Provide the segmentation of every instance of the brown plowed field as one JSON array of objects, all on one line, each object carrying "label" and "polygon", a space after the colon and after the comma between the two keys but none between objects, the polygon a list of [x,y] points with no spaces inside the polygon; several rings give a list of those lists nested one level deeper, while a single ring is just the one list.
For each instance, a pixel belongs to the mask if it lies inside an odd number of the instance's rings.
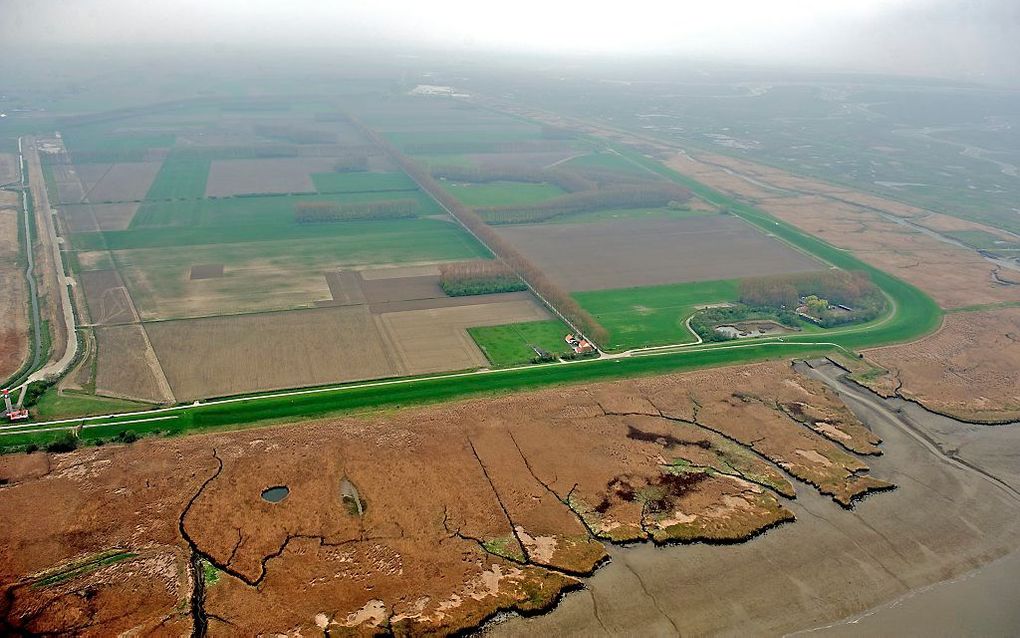
[{"label": "brown plowed field", "polygon": [[334,171],[335,159],[318,157],[294,158],[214,160],[211,164],[205,193],[207,197],[219,197],[248,194],[316,192],[310,176],[313,173],[328,173]]},{"label": "brown plowed field", "polygon": [[[0,456],[0,509],[35,512],[35,516],[12,519],[0,532],[0,620],[8,630],[111,636],[126,631],[188,633],[195,605],[213,633],[242,635],[336,633],[448,634],[474,627],[499,609],[538,611],[552,605],[563,590],[581,585],[568,573],[590,573],[602,559],[609,539],[628,540],[737,542],[794,517],[783,501],[793,488],[777,467],[746,447],[700,424],[658,416],[660,402],[679,414],[698,412],[682,375],[539,392],[308,424],[140,442],[130,446],[107,446],[54,457]],[[701,373],[696,384],[711,383],[711,394],[698,397],[707,404],[738,392],[753,378],[755,391],[799,398],[824,413],[843,409],[783,363]],[[822,456],[838,454],[836,446],[793,420],[758,434],[781,463],[801,464],[796,449],[805,445]],[[259,497],[270,486],[287,486],[288,496],[275,505]],[[201,558],[215,566],[215,580],[195,580],[204,570]],[[96,559],[114,550],[128,553],[105,565]],[[745,415],[721,418],[736,427]],[[356,489],[359,507],[343,497]],[[688,552],[682,546],[661,551]]]},{"label": "brown plowed field", "polygon": [[919,402],[934,411],[950,415],[963,420],[994,422],[1020,420],[1020,308],[1008,308],[985,312],[966,312],[946,315],[944,326],[936,333],[914,343],[871,350],[866,353],[867,359],[889,371],[887,375],[861,379],[862,383],[887,396],[890,386],[899,390],[892,392]]},{"label": "brown plowed field", "polygon": [[498,232],[560,285],[571,291],[609,289],[809,271],[825,268],[820,262],[769,237],[733,215],[693,217],[673,220],[633,220],[570,224],[543,224],[497,227]]},{"label": "brown plowed field", "polygon": [[88,201],[92,203],[129,201],[134,202],[143,200],[162,165],[160,162],[134,162],[113,164],[101,177],[98,181],[88,186],[87,197]]},{"label": "brown plowed field", "polygon": [[158,359],[177,398],[184,401],[210,397],[392,376],[397,372],[389,357],[370,314],[365,305],[148,323],[146,328]]},{"label": "brown plowed field", "polygon": [[0,383],[19,370],[29,354],[29,344],[28,340],[29,324],[28,298],[27,287],[22,269],[17,263],[19,250],[18,239],[18,230],[19,216],[16,208],[0,207],[0,309]]},{"label": "brown plowed field", "polygon": [[361,286],[368,303],[375,304],[399,301],[446,298],[446,294],[440,286],[438,276],[423,276],[419,277],[390,278],[367,280],[362,281]]},{"label": "brown plowed field", "polygon": [[173,403],[174,399],[158,361],[149,348],[142,326],[134,324],[95,328],[97,344],[96,393],[103,395],[155,403]]},{"label": "brown plowed field", "polygon": [[395,350],[402,374],[411,375],[488,366],[488,361],[467,332],[467,327],[474,327],[550,319],[550,315],[530,297],[521,300],[384,313],[378,316],[378,323]]},{"label": "brown plowed field", "polygon": [[[995,283],[992,274],[998,268],[972,250],[952,245],[882,215],[887,214],[938,230],[950,224],[949,220],[921,209],[801,177],[752,163],[714,155],[684,155],[673,157],[668,163],[671,168],[727,193],[752,202],[773,215],[837,246],[851,250],[864,261],[918,286],[946,308],[1016,300],[1018,287]],[[767,186],[798,191],[785,192]]]}]

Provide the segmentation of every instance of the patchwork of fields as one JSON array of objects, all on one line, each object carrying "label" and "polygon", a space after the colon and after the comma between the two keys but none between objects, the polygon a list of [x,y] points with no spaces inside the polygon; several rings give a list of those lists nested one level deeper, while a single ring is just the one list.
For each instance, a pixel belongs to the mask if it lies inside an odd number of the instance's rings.
[{"label": "patchwork of fields", "polygon": [[492,258],[491,252],[446,213],[399,157],[401,153],[438,177],[439,188],[493,224],[502,238],[599,321],[610,336],[602,346],[616,350],[694,341],[684,322],[701,307],[733,302],[743,277],[822,270],[827,265],[700,199],[616,151],[565,130],[534,124],[455,100],[407,96],[389,101],[353,97],[344,109],[363,123],[356,126],[332,106],[275,104],[249,109],[208,104],[73,126],[47,142],[46,171],[78,282],[78,305],[96,340],[95,354],[77,372],[78,385],[117,399],[163,403],[378,378],[527,364],[537,357],[571,353],[563,335],[571,331],[526,291],[449,298],[440,285],[440,264]]}]

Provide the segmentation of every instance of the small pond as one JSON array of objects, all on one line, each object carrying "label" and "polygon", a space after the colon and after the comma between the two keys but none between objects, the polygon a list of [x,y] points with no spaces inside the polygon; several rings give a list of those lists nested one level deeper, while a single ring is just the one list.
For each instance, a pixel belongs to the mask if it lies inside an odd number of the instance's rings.
[{"label": "small pond", "polygon": [[273,503],[277,503],[285,499],[289,494],[289,488],[285,486],[273,486],[262,491],[261,496],[264,500]]}]

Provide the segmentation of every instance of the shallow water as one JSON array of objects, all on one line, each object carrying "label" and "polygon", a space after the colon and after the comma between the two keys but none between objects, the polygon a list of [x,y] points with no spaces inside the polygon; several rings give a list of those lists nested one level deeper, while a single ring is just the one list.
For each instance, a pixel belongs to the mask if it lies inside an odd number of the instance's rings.
[{"label": "shallow water", "polygon": [[272,503],[277,503],[285,499],[289,494],[289,488],[285,486],[276,486],[265,489],[261,494],[261,497],[265,500]]}]

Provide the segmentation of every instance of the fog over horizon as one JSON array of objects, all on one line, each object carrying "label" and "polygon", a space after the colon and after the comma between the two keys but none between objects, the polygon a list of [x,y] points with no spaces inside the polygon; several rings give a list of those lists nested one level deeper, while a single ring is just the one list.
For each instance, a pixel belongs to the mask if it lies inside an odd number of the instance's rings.
[{"label": "fog over horizon", "polygon": [[504,5],[457,0],[436,0],[430,3],[393,1],[369,4],[350,0],[167,0],[158,4],[124,0],[5,0],[0,35],[0,48],[35,52],[57,45],[97,45],[116,47],[186,45],[275,49],[384,47],[397,51],[429,50],[456,53],[519,53],[562,56],[610,56],[616,59],[654,56],[705,61],[927,76],[1020,86],[1020,4],[1014,0],[830,0],[826,2],[731,0],[704,2],[634,0],[624,5],[567,0],[556,2],[521,0]]}]

